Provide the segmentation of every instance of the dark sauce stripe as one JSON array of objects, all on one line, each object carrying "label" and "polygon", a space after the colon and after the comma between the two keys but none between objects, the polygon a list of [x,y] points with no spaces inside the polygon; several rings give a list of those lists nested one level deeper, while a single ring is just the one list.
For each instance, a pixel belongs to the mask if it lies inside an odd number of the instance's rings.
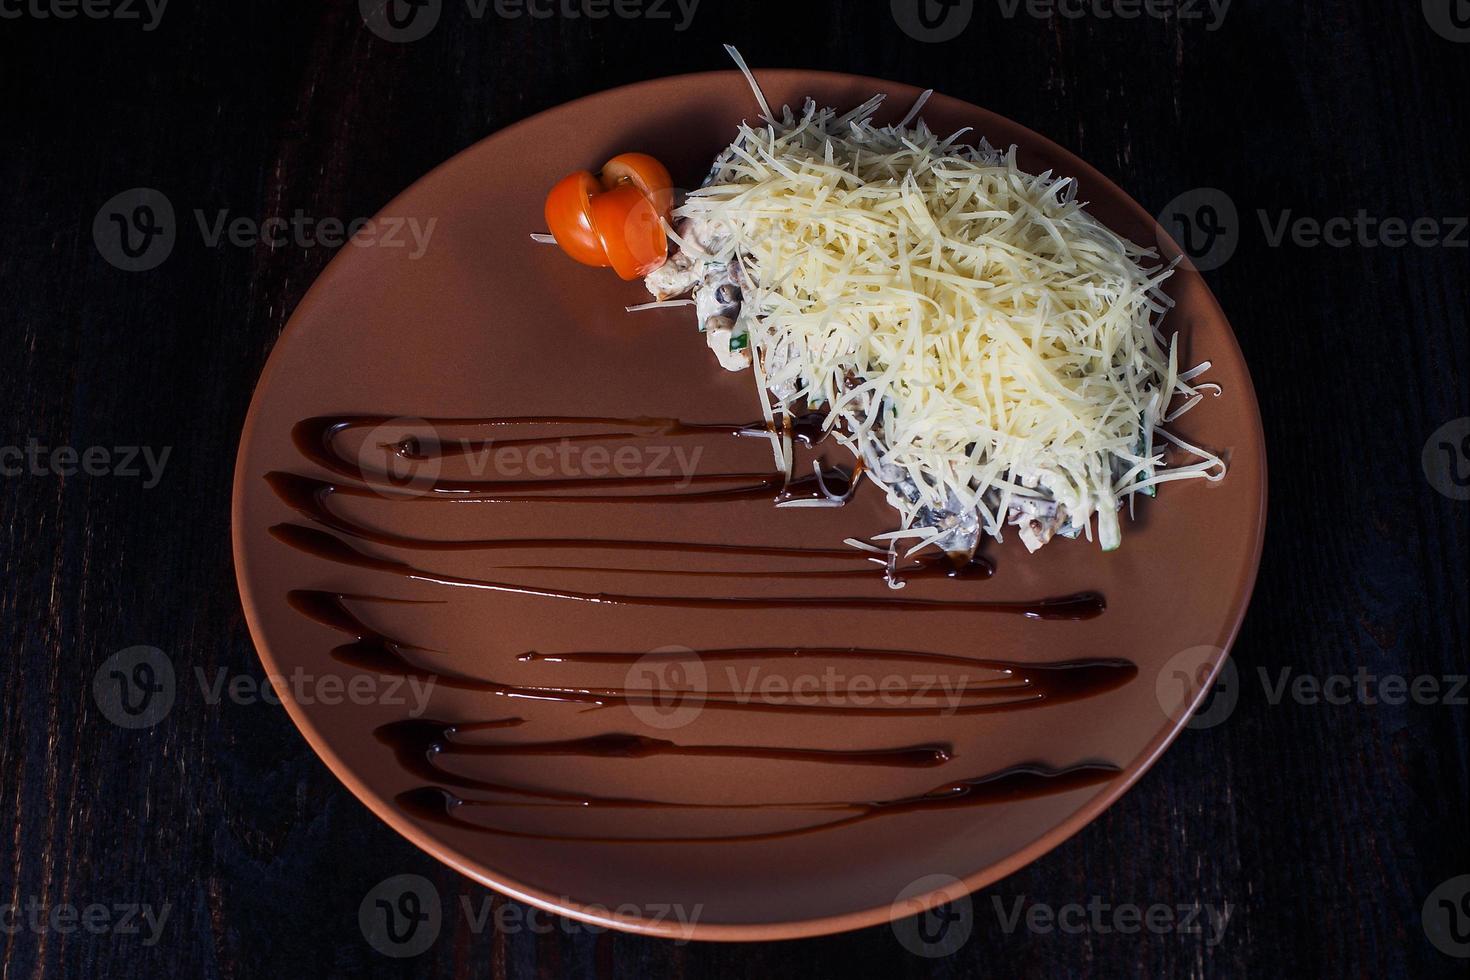
[{"label": "dark sauce stripe", "polygon": [[296,524],[278,524],[269,529],[272,536],[292,548],[315,557],[356,568],[395,575],[403,579],[452,587],[581,602],[595,605],[722,610],[775,610],[784,609],[986,613],[1049,620],[1086,620],[1100,615],[1106,607],[1102,595],[1092,592],[1036,600],[1004,601],[927,600],[890,597],[708,597],[640,595],[588,592],[518,584],[437,573],[393,559],[371,555],[326,532]]},{"label": "dark sauce stripe", "polygon": [[[731,691],[710,691],[690,695],[704,709],[774,713],[803,713],[842,716],[926,716],[994,713],[1076,701],[1119,688],[1136,677],[1137,667],[1122,660],[1087,660],[1050,664],[1026,665],[993,661],[975,661],[942,655],[909,653],[908,657],[935,663],[958,663],[1001,673],[997,680],[907,694],[915,698],[928,697],[934,701],[904,706],[883,706],[825,703],[769,702]],[[376,601],[366,597],[311,590],[297,590],[287,594],[290,606],[307,618],[351,637],[353,642],[334,648],[332,657],[361,670],[431,680],[440,686],[489,694],[514,700],[579,704],[595,708],[642,705],[668,707],[668,693],[588,686],[513,685],[427,667],[405,653],[423,649],[393,638],[365,623],[349,606],[348,601]],[[711,659],[741,659],[743,654],[765,657],[769,651],[711,651]],[[588,655],[613,658],[602,662],[624,663],[639,659],[631,654]],[[898,651],[871,651],[874,658],[893,658]],[[551,656],[525,654],[523,660],[553,660]],[[847,650],[845,655],[860,656],[868,651]],[[901,699],[906,691],[891,692]]]},{"label": "dark sauce stripe", "polygon": [[[944,783],[923,794],[886,800],[803,803],[697,804],[564,793],[503,785],[486,785],[478,788],[533,797],[536,802],[527,805],[504,801],[464,799],[442,786],[428,785],[400,794],[395,801],[405,812],[426,822],[515,838],[606,843],[674,844],[681,843],[699,844],[768,841],[841,828],[884,817],[1010,803],[1104,786],[1122,772],[1111,763],[1085,763],[1060,769],[1026,763],[976,777]],[[505,809],[520,805],[549,806],[580,810],[614,809],[661,810],[747,810],[822,811],[839,814],[828,819],[780,830],[755,833],[685,837],[589,836],[512,830],[492,827],[468,818],[465,811]]]}]

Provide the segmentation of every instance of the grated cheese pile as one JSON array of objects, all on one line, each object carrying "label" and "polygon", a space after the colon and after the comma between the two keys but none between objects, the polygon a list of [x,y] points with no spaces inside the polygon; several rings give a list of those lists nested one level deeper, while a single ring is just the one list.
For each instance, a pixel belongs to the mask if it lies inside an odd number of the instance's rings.
[{"label": "grated cheese pile", "polygon": [[[1224,477],[1221,458],[1173,438],[1158,427],[1219,387],[1187,383],[1209,365],[1180,374],[1175,344],[1157,326],[1172,303],[1160,288],[1173,269],[1106,228],[1077,204],[1073,180],[1019,170],[1014,151],[960,143],[965,131],[941,139],[916,118],[923,99],[898,126],[873,125],[881,95],[845,115],[808,101],[800,114],[772,113],[756,87],[764,112],[761,126],[743,125],[702,188],[689,194],[669,231],[683,253],[709,268],[730,267],[744,287],[739,343],[749,349],[768,421],[795,414],[801,404],[830,409],[827,425],[866,465],[902,516],[901,529],[886,537],[962,551],[966,519],[999,539],[1008,514],[1031,546],[1041,519],[1058,533],[1090,535],[1094,515],[1104,549],[1118,546],[1120,501],[1169,480]],[[1162,442],[1180,446],[1195,461],[1166,469]],[[791,472],[791,438],[774,438],[777,464]],[[1176,395],[1186,403],[1170,416]]]}]

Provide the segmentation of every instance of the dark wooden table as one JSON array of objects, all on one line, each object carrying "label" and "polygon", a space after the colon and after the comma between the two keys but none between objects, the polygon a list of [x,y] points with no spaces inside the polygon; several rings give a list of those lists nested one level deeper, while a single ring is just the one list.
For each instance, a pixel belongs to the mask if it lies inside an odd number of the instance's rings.
[{"label": "dark wooden table", "polygon": [[[445,0],[433,31],[407,44],[375,35],[352,1],[270,0],[169,4],[159,18],[140,1],[0,0],[0,354],[0,804],[12,821],[0,850],[0,977],[677,976],[1464,976],[1468,965],[1432,944],[1422,910],[1446,947],[1470,932],[1470,900],[1455,914],[1432,891],[1470,869],[1467,710],[1467,425],[1467,93],[1470,77],[1465,0],[1362,3],[1242,0],[1214,12],[1204,2],[1070,6],[964,0],[921,22],[914,2],[701,2],[688,17],[673,1],[623,0],[592,20],[579,0],[504,3]],[[1257,382],[1272,457],[1270,528],[1256,597],[1235,652],[1235,687],[1217,692],[1212,725],[1192,730],[1105,816],[1042,860],[973,897],[969,939],[952,956],[915,956],[888,927],[811,941],[753,946],[679,945],[538,919],[434,862],[381,824],[330,775],[278,707],[200,691],[198,676],[263,680],[236,598],[227,521],[234,448],[254,383],[283,324],[335,250],[310,231],[277,246],[209,240],[195,220],[368,216],[432,166],[503,126],[580,95],[653,76],[726,67],[720,41],[736,42],[756,65],[847,70],[934,87],[1021,121],[1080,153],[1155,211],[1184,214],[1215,265],[1207,276],[1234,324]],[[364,941],[358,906],[375,883],[394,872],[426,875],[448,909],[438,941],[421,957],[391,960]],[[110,656],[139,644],[165,650],[181,675],[174,708],[151,728],[120,728],[93,689]],[[159,190],[176,210],[173,250],[154,270],[124,271],[131,260],[94,239],[94,218],[114,194],[136,186]],[[1123,933],[1114,916],[1158,906],[1174,925]],[[1180,911],[1228,907],[1224,933],[1190,931]],[[1050,910],[1072,927],[1029,928]]]}]

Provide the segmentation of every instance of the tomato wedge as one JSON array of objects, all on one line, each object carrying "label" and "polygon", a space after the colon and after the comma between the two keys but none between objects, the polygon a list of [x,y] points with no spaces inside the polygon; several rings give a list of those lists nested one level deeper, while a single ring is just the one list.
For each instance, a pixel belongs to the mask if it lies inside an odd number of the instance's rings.
[{"label": "tomato wedge", "polygon": [[601,186],[593,174],[583,171],[568,176],[553,187],[545,202],[545,220],[558,245],[577,262],[596,267],[606,267],[611,264],[600,239],[592,224],[590,200],[593,195],[601,193]]},{"label": "tomato wedge", "polygon": [[661,266],[667,257],[667,241],[660,219],[667,218],[673,203],[672,180],[666,168],[656,159],[646,154],[627,152],[609,160],[598,177],[587,171],[575,172],[556,184],[548,195],[545,206],[546,222],[558,245],[574,260],[593,267],[612,267],[624,280],[640,279]]},{"label": "tomato wedge", "polygon": [[672,178],[662,163],[650,155],[638,153],[628,153],[616,156],[605,164],[601,176],[602,187],[607,190],[630,183],[665,212],[672,207]]},{"label": "tomato wedge", "polygon": [[627,281],[642,278],[661,266],[667,258],[667,240],[655,205],[635,186],[621,186],[592,197],[591,208],[593,223],[602,241],[607,258],[618,275]]}]

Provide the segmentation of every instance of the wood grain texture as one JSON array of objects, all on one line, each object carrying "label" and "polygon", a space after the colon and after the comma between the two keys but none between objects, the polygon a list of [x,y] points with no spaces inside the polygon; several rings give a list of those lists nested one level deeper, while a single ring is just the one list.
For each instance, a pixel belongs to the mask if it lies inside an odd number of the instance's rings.
[{"label": "wood grain texture", "polygon": [[[887,3],[702,1],[685,32],[667,20],[472,16],[463,0],[445,0],[438,28],[414,44],[388,43],[366,29],[355,2],[255,1],[168,6],[158,26],[94,19],[0,19],[0,352],[0,447],[148,447],[171,452],[156,488],[129,476],[22,472],[0,478],[0,802],[11,823],[0,853],[0,933],[0,978],[355,976],[627,977],[774,976],[1463,976],[1465,967],[1427,942],[1419,909],[1437,883],[1470,870],[1470,738],[1461,704],[1306,704],[1269,696],[1280,674],[1444,676],[1467,673],[1467,513],[1425,481],[1419,454],[1436,427],[1469,414],[1470,263],[1461,247],[1273,246],[1271,223],[1297,217],[1445,218],[1470,212],[1464,157],[1470,46],[1435,34],[1418,4],[1237,0],[1215,30],[1205,18],[1035,17],[998,0],[977,0],[971,25],[956,41],[922,44],[897,29]],[[914,957],[887,928],[785,945],[680,945],[544,920],[478,931],[461,908],[526,911],[450,872],[390,832],[336,782],[277,707],[206,698],[195,670],[262,680],[236,597],[227,524],[233,452],[253,385],[284,322],[333,253],[329,247],[208,247],[192,215],[365,217],[442,160],[501,127],[579,95],[647,77],[724,67],[721,41],[735,42],[756,65],[853,71],[933,87],[1015,118],[1080,153],[1154,210],[1192,187],[1222,188],[1240,211],[1235,257],[1207,276],[1234,324],[1257,383],[1272,457],[1270,527],[1257,595],[1235,651],[1239,703],[1225,724],[1186,733],[1132,792],[1068,844],[973,898],[974,935],[951,957]],[[1232,905],[1225,936],[1005,931],[1000,913],[1016,904]],[[108,265],[92,242],[93,215],[115,193],[138,185],[160,189],[178,210],[179,242],[159,269],[131,274]],[[375,883],[402,872],[433,881],[447,909],[440,939],[422,957],[389,960],[363,940],[357,906]],[[177,703],[145,731],[112,725],[91,695],[94,673],[116,651],[142,644],[165,650],[178,671]],[[30,926],[27,911],[97,905],[169,908],[158,936]]]}]

